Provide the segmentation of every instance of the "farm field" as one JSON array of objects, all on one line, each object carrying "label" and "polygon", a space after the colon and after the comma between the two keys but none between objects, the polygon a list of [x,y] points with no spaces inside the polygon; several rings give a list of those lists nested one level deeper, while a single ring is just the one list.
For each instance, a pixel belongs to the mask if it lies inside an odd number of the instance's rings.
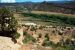
[{"label": "farm field", "polygon": [[75,14],[67,14],[55,12],[51,12],[41,11],[31,11],[31,13],[38,14],[50,14],[61,15],[71,16],[75,17]]},{"label": "farm field", "polygon": [[[48,12],[50,13],[46,12],[41,13],[38,11],[37,13],[37,10],[34,14],[34,12],[29,13],[31,14],[27,13],[23,13],[19,15],[22,15],[23,19],[21,20],[27,22],[31,22],[35,23],[39,25],[39,24],[42,25],[57,25],[64,26],[62,25],[70,26],[74,26],[74,22],[75,16],[70,14],[65,14],[67,15],[59,13],[54,13]],[[38,12],[39,12],[39,13],[38,14]]]}]

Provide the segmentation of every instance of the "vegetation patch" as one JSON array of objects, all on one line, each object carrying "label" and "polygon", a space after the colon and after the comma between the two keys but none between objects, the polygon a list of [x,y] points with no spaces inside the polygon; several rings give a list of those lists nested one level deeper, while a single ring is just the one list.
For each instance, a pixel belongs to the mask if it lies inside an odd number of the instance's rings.
[{"label": "vegetation patch", "polygon": [[21,36],[20,35],[19,33],[15,33],[14,37],[17,39]]},{"label": "vegetation patch", "polygon": [[25,36],[25,37],[23,41],[24,45],[25,44],[31,41],[34,42],[36,42],[36,39],[26,32],[25,31],[23,35]]},{"label": "vegetation patch", "polygon": [[28,13],[24,13],[21,15],[24,15],[26,17],[30,17],[38,19],[41,19],[41,21],[48,22],[57,23],[58,24],[63,23],[65,25],[66,24],[74,26],[75,24],[75,17],[63,15],[56,15],[52,14],[50,15],[42,14],[38,14]]}]

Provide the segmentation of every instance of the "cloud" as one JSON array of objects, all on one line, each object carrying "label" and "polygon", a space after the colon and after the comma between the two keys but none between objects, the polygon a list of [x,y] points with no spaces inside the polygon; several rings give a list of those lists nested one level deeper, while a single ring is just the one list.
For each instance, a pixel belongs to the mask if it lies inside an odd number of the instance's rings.
[{"label": "cloud", "polygon": [[1,3],[10,3],[17,2],[15,0],[1,0]]}]

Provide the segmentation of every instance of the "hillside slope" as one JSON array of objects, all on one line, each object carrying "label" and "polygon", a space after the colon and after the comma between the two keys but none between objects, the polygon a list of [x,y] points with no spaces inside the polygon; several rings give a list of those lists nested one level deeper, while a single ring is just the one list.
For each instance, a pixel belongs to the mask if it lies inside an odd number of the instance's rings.
[{"label": "hillside slope", "polygon": [[75,2],[57,2],[59,3],[55,2],[47,2],[43,1],[45,2],[39,2],[33,3],[35,2],[30,2],[18,3],[0,3],[0,7],[9,6],[14,6],[14,8],[19,6],[19,8],[23,7],[26,8],[24,7],[29,8],[34,11],[34,10],[41,11],[45,11],[56,12],[70,14],[75,14]]}]

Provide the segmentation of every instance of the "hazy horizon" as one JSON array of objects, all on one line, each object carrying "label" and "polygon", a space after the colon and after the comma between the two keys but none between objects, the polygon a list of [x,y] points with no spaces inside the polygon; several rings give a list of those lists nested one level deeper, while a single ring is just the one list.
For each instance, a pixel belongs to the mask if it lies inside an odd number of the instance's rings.
[{"label": "hazy horizon", "polygon": [[38,2],[49,1],[59,1],[57,2],[61,1],[63,2],[64,1],[75,1],[73,0],[0,0],[0,3],[11,3],[22,2]]}]

